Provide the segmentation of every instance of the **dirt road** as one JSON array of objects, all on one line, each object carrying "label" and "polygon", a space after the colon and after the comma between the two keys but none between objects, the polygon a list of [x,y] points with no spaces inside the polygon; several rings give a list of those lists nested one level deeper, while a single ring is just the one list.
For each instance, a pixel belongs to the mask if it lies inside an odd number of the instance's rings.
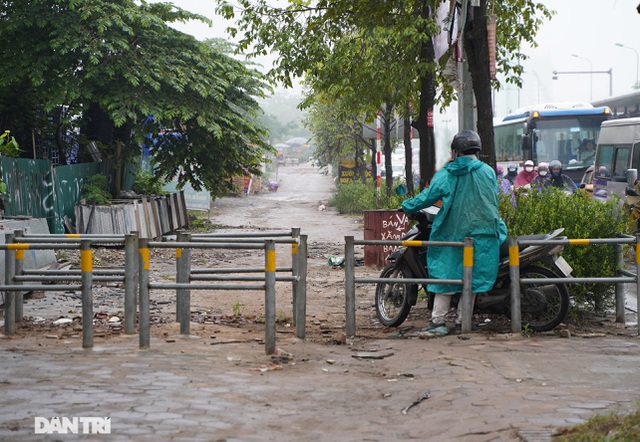
[{"label": "dirt road", "polygon": [[300,227],[303,234],[307,234],[310,242],[319,243],[344,244],[344,236],[350,235],[362,237],[362,217],[343,216],[336,213],[335,209],[328,207],[327,202],[331,198],[334,188],[332,176],[319,174],[319,170],[308,163],[304,163],[297,166],[280,166],[277,174],[278,190],[274,192],[265,191],[262,195],[252,195],[247,197],[225,198],[214,201],[211,221],[224,226],[261,229],[284,230],[294,227]]}]

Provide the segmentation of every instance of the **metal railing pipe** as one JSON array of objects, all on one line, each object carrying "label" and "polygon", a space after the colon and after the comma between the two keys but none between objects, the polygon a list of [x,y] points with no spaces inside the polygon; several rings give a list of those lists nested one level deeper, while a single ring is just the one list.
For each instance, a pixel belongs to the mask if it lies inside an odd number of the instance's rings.
[{"label": "metal railing pipe", "polygon": [[[300,228],[291,228],[291,237],[296,241],[291,244],[292,273],[292,276],[297,277],[299,272],[298,252],[299,248],[299,244]],[[294,326],[297,322],[297,308],[296,308],[298,296],[298,286],[294,280],[292,287],[292,315]]]},{"label": "metal railing pipe", "polygon": [[[264,281],[265,279],[264,275],[256,276],[230,275],[232,276],[224,275],[200,275],[198,276],[191,276],[190,280],[193,281]],[[289,276],[276,276],[276,281],[281,282],[292,282],[294,283],[298,281],[299,277]]]},{"label": "metal railing pipe", "polygon": [[233,243],[222,243],[188,242],[150,242],[148,244],[148,248],[192,248],[199,248],[209,249],[213,248],[230,249],[264,249],[264,244],[255,244]]},{"label": "metal railing pipe", "polygon": [[69,237],[64,238],[60,237],[52,237],[43,235],[41,236],[31,236],[23,237],[20,242],[32,244],[33,243],[65,244],[74,244],[78,243],[82,240],[91,240],[93,245],[110,244],[124,244],[126,240],[122,237],[100,237],[102,238],[94,237],[90,238],[80,237],[77,238]]},{"label": "metal railing pipe", "polygon": [[[191,269],[192,280],[194,275],[207,274],[218,274],[241,273],[264,273],[264,268],[260,267],[254,268],[219,268],[217,269],[213,268]],[[288,272],[292,272],[293,271],[292,267],[276,267],[276,273]]]},{"label": "metal railing pipe", "polygon": [[509,254],[510,291],[511,323],[512,332],[519,333],[522,327],[521,320],[521,297],[519,280],[520,282],[520,269],[519,252],[518,239],[514,237],[508,238]]},{"label": "metal railing pipe", "polygon": [[275,324],[276,314],[275,270],[276,266],[276,259],[275,244],[273,240],[265,240],[265,328],[265,351],[267,355],[271,355],[275,353],[276,349],[276,328]]},{"label": "metal railing pipe", "polygon": [[[618,281],[615,285],[615,301],[616,323],[625,323],[625,304],[624,283]],[[619,274],[624,267],[623,248],[621,244],[616,244],[614,245],[616,260],[616,267]]]},{"label": "metal railing pipe", "polygon": [[473,277],[473,267],[474,259],[473,238],[464,238],[463,259],[463,285],[462,289],[461,329],[462,333],[468,333],[472,331],[473,301],[472,287]]},{"label": "metal railing pipe", "polygon": [[355,336],[356,332],[355,301],[355,277],[354,236],[345,236],[345,310],[346,323],[345,330],[346,336],[350,338]]},{"label": "metal railing pipe", "polygon": [[212,237],[229,238],[264,238],[291,236],[291,231],[282,231],[260,232],[246,232],[241,232],[213,233],[197,234],[193,234],[192,239],[208,238]]},{"label": "metal railing pipe", "polygon": [[137,304],[136,299],[139,269],[138,248],[138,232],[132,232],[125,235],[125,253],[124,292],[124,330],[125,334],[135,334],[135,324]]},{"label": "metal railing pipe", "polygon": [[[176,303],[176,319],[180,324],[180,333],[184,335],[189,335],[190,331],[190,290],[188,289],[177,289],[176,294],[177,298]],[[188,248],[176,248],[176,282],[179,284],[189,284],[191,260],[191,250]],[[190,234],[179,230],[177,238],[178,242],[190,242]]]},{"label": "metal railing pipe", "polygon": [[[228,241],[229,238],[217,238],[197,237],[197,241],[201,243],[223,243],[224,241]],[[298,241],[294,238],[272,238],[276,244],[292,244]],[[263,244],[265,239],[258,238],[242,238],[241,241],[245,244]]]},{"label": "metal railing pipe", "polygon": [[407,240],[354,240],[354,245],[368,245],[389,246],[418,247],[432,246],[441,247],[464,247],[463,242],[435,241],[429,241]]},{"label": "metal railing pipe", "polygon": [[139,258],[140,262],[139,281],[139,348],[146,349],[150,347],[150,323],[149,279],[149,274],[150,270],[148,240],[147,238],[139,238]]},{"label": "metal railing pipe", "polygon": [[[82,274],[81,270],[76,270],[70,269],[66,270],[32,269],[24,269],[21,274],[26,276],[27,275],[40,275],[44,276],[48,275],[57,276],[55,275],[62,276],[66,275],[71,276],[78,276]],[[95,267],[93,271],[94,279],[96,275],[97,276],[107,276],[111,275],[120,276],[125,276],[126,274],[124,269],[95,269]]]},{"label": "metal railing pipe", "polygon": [[82,240],[80,244],[82,279],[81,285],[82,289],[82,344],[83,348],[93,348],[93,302],[92,279],[92,268],[93,262],[91,246],[91,241],[87,240]]},{"label": "metal railing pipe", "polygon": [[19,291],[81,291],[82,289],[81,285],[35,285],[22,284],[18,285],[4,285],[0,286],[0,291],[14,292]]},{"label": "metal railing pipe", "polygon": [[148,289],[175,290],[181,289],[200,290],[265,290],[265,284],[254,285],[244,284],[194,284],[186,283],[182,284],[178,283],[148,283]]},{"label": "metal railing pipe", "polygon": [[[20,275],[14,277],[15,282],[37,282],[58,281],[56,282],[67,281],[74,282],[82,280],[83,273],[82,272],[78,275]],[[99,276],[95,276],[91,279],[96,282],[125,282],[125,275],[101,275]],[[17,251],[16,254],[21,251]]]},{"label": "metal railing pipe", "polygon": [[303,339],[305,338],[306,324],[306,281],[308,268],[307,255],[308,257],[307,242],[307,235],[300,235],[300,241],[298,251],[299,262],[298,273],[298,280],[295,284],[297,285],[297,301],[295,314],[296,318],[296,334],[298,338]]},{"label": "metal railing pipe", "polygon": [[[15,268],[15,249],[10,248],[13,242],[15,235],[12,233],[6,233],[5,236],[5,259],[5,286],[10,286],[14,284]],[[15,291],[5,291],[4,307],[5,325],[4,330],[7,335],[15,335]]]},{"label": "metal railing pipe", "polygon": [[[16,250],[15,255],[14,282],[16,285],[20,285],[22,283],[17,278],[23,273],[24,269],[24,250]],[[24,314],[23,311],[23,303],[24,291],[17,291],[15,294],[15,321],[20,323],[23,319]],[[15,238],[13,239],[17,242],[20,242],[24,235],[24,230],[15,230],[14,232]]]}]

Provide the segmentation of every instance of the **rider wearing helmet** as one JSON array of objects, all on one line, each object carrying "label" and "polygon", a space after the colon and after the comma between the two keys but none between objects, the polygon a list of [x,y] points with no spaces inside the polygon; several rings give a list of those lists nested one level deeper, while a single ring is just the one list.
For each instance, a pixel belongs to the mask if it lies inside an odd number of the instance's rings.
[{"label": "rider wearing helmet", "polygon": [[548,184],[547,185],[563,189],[568,192],[573,193],[577,190],[577,187],[571,178],[566,175],[562,174],[562,163],[558,160],[552,160],[549,165],[551,176]]},{"label": "rider wearing helmet", "polygon": [[549,177],[550,179],[549,172],[549,164],[545,162],[540,162],[538,165],[538,169],[537,171],[538,175],[533,179],[531,183],[531,187],[539,191],[548,185]]},{"label": "rider wearing helmet", "polygon": [[[462,242],[465,237],[474,237],[474,253],[472,291],[472,306],[476,293],[488,291],[493,287],[497,274],[499,262],[499,248],[506,238],[506,227],[500,218],[498,211],[497,179],[493,169],[476,157],[481,149],[481,141],[476,131],[464,130],[454,136],[451,144],[452,160],[434,175],[429,187],[413,198],[405,200],[402,204],[402,210],[410,214],[430,206],[442,199],[442,206],[434,220],[430,236],[430,241],[449,241]],[[429,246],[427,254],[427,260],[430,277],[438,279],[460,279],[462,275],[462,248]],[[428,333],[445,334],[449,331],[445,326],[445,316],[449,309],[451,295],[460,292],[460,285],[428,284],[428,291],[436,293],[430,324],[422,331]],[[456,323],[461,324],[461,318],[459,313]]]},{"label": "rider wearing helmet", "polygon": [[512,189],[512,183],[508,179],[504,177],[504,169],[502,165],[498,164],[496,167],[498,187],[498,192],[501,194],[507,194],[511,193]]},{"label": "rider wearing helmet", "polygon": [[524,169],[518,173],[514,183],[514,188],[518,188],[523,187],[529,188],[532,180],[537,176],[537,172],[535,172],[534,168],[534,164],[532,160],[526,160],[524,164]]},{"label": "rider wearing helmet", "polygon": [[513,163],[510,163],[507,167],[507,174],[505,178],[509,180],[512,186],[514,186],[513,185],[518,174],[518,168],[517,164]]}]

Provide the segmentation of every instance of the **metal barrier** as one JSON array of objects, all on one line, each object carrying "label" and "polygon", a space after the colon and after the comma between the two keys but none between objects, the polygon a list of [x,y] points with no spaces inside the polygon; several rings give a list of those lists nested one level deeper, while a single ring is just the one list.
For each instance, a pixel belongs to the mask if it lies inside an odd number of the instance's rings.
[{"label": "metal barrier", "polygon": [[[464,243],[421,241],[354,240],[352,236],[345,237],[345,282],[346,304],[346,333],[348,337],[355,336],[356,331],[355,310],[355,283],[378,283],[382,282],[424,284],[454,284],[463,285],[462,303],[462,333],[470,332],[472,327],[471,302],[471,288],[473,257],[473,238],[466,238]],[[461,280],[446,280],[403,278],[355,278],[354,245],[387,245],[408,247],[433,245],[440,246],[464,247],[463,260],[463,274]],[[508,237],[510,281],[518,280],[519,284],[510,284],[511,300],[511,317],[512,331],[516,333],[521,331],[521,302],[520,284],[532,284],[539,283],[539,278],[520,278],[519,246],[543,246],[552,245],[575,246],[602,244],[613,244],[616,249],[616,262],[620,276],[612,277],[585,277],[579,278],[571,277],[545,278],[545,282],[570,284],[583,283],[616,283],[616,322],[624,322],[624,283],[635,283],[637,302],[640,307],[640,234],[635,237],[622,235],[618,238],[580,239],[526,240],[519,241],[516,237]],[[625,270],[622,249],[623,244],[635,244],[636,266],[636,273]],[[638,332],[640,335],[640,321],[638,321]]]},{"label": "metal barrier", "polygon": [[[307,235],[299,235],[300,229],[295,227],[291,232],[259,233],[254,237],[291,236],[287,239],[245,239],[252,234],[240,234],[198,235],[203,241],[193,242],[189,233],[179,232],[177,242],[152,242],[147,239],[137,239],[137,232],[125,236],[88,234],[78,235],[25,235],[20,231],[6,235],[6,244],[0,246],[0,250],[5,250],[5,284],[0,286],[0,291],[6,292],[5,306],[5,334],[15,334],[15,321],[23,319],[21,293],[30,290],[58,291],[63,290],[82,290],[83,347],[93,347],[93,310],[92,281],[123,281],[125,286],[125,333],[134,333],[137,291],[140,305],[139,322],[140,348],[149,348],[150,341],[149,289],[175,289],[177,298],[176,318],[180,323],[181,334],[188,334],[190,319],[190,289],[223,290],[265,290],[265,346],[267,355],[275,352],[275,281],[288,281],[293,283],[294,301],[293,315],[298,337],[305,338],[306,312]],[[191,248],[265,249],[265,267],[261,269],[201,269],[191,270],[190,252]],[[81,270],[23,270],[24,249],[81,249]],[[176,284],[149,283],[149,248],[176,248]],[[105,270],[93,270],[91,245],[110,243],[125,244],[125,265],[123,269]],[[292,268],[276,268],[275,242],[292,244]],[[259,281],[263,284],[190,284],[196,280]],[[81,285],[29,285],[25,283],[40,281],[78,281]],[[264,276],[216,276],[211,273],[248,273],[265,272]],[[290,272],[292,276],[276,276],[276,272]],[[221,242],[220,238],[232,238],[234,243]],[[16,293],[20,294],[20,302],[16,302]]]},{"label": "metal barrier", "polygon": [[[92,280],[98,282],[115,281],[124,283],[124,330],[126,334],[134,334],[135,330],[138,269],[137,249],[138,233],[134,231],[127,235],[107,234],[54,234],[50,235],[32,234],[26,234],[20,230],[16,230],[14,236],[4,242],[8,244],[13,242],[26,244],[30,246],[34,244],[48,244],[47,249],[56,249],[69,248],[62,245],[76,244],[78,249],[81,241],[86,240],[90,242],[91,246],[102,245],[124,244],[125,259],[122,268],[106,270],[100,269],[92,270]],[[32,270],[23,268],[23,256],[16,256],[16,266],[12,283],[21,284],[28,282],[71,281],[80,281],[82,277],[82,270]],[[22,320],[23,310],[22,293],[18,291],[15,295],[15,318],[18,322]],[[49,285],[39,285],[34,288],[27,288],[24,290],[51,290]]]},{"label": "metal barrier", "polygon": [[[187,233],[182,233],[180,238],[188,240],[183,242],[151,242],[144,238],[139,241],[141,263],[140,264],[140,287],[139,342],[140,348],[150,348],[149,289],[175,289],[177,293],[177,316],[180,322],[181,334],[189,334],[190,312],[190,290],[265,290],[265,352],[269,355],[275,353],[276,330],[275,326],[276,312],[276,294],[275,290],[276,276],[276,263],[275,240],[271,239],[265,239],[258,243],[191,242]],[[190,284],[190,255],[189,250],[194,248],[213,249],[265,249],[265,259],[264,276],[252,280],[261,281],[261,284]],[[150,264],[149,259],[149,248],[176,248],[178,274],[175,283],[149,283]],[[290,241],[298,242],[297,238]],[[247,281],[246,277],[241,280]]]},{"label": "metal barrier", "polygon": [[[533,284],[540,281],[533,278],[520,278],[519,257],[519,245],[528,246],[554,245],[573,246],[581,246],[601,244],[613,244],[616,250],[616,261],[618,274],[623,276],[609,277],[583,277],[579,278],[573,277],[546,278],[544,282],[555,283],[575,284],[582,283],[616,283],[615,297],[616,309],[616,322],[624,323],[624,283],[635,283],[637,301],[640,306],[640,235],[633,237],[626,235],[622,235],[618,238],[574,239],[530,240],[519,241],[513,237],[509,237],[509,254],[510,276],[512,281],[519,280],[521,284]],[[517,332],[521,330],[520,317],[520,284],[511,284],[512,317],[517,310],[518,321],[517,325],[512,318],[512,331]],[[635,244],[636,266],[636,273],[625,270],[622,249],[623,244]],[[640,334],[640,321],[638,321],[638,331]],[[518,306],[513,306],[515,301]]]},{"label": "metal barrier", "polygon": [[[296,336],[301,339],[305,338],[306,322],[306,290],[307,260],[307,235],[300,235],[300,228],[293,228],[289,231],[257,232],[239,232],[199,234],[191,234],[191,240],[202,242],[218,243],[231,240],[246,243],[262,243],[265,238],[274,239],[274,243],[291,243],[291,267],[276,267],[276,273],[291,273],[291,276],[276,276],[276,281],[287,281],[292,282],[292,316],[296,329]],[[233,281],[261,281],[265,277],[235,276],[219,276],[225,274],[261,273],[265,270],[261,268],[215,268],[213,269],[192,269],[188,274],[184,271],[180,272],[182,282],[186,282],[187,278],[194,281],[198,280],[203,281],[220,280]],[[183,293],[183,298],[189,300],[188,293]],[[180,320],[179,313],[176,320]]]},{"label": "metal barrier", "polygon": [[[355,300],[355,283],[378,283],[382,282],[428,284],[453,284],[462,286],[462,332],[470,332],[472,327],[471,302],[473,266],[473,238],[465,238],[463,242],[420,241],[412,240],[408,241],[390,240],[354,240],[354,236],[345,236],[345,293],[346,323],[345,332],[348,337],[352,337],[356,335]],[[430,246],[449,247],[463,247],[463,272],[462,279],[453,279],[449,280],[441,279],[398,278],[355,278],[355,258],[354,245],[366,245],[416,247]]]}]

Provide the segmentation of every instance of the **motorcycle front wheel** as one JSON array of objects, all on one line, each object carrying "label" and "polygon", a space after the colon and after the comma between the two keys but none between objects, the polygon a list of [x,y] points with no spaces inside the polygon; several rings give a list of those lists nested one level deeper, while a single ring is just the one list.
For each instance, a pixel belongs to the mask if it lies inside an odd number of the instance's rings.
[{"label": "motorcycle front wheel", "polygon": [[520,278],[540,279],[540,283],[528,284],[520,284],[521,302],[521,317],[523,326],[535,331],[548,331],[552,330],[564,320],[569,308],[570,298],[565,284],[559,283],[552,284],[544,281],[548,278],[561,278],[562,276],[549,269],[539,266],[531,265],[521,270],[520,274]]},{"label": "motorcycle front wheel", "polygon": [[[396,327],[403,323],[411,310],[410,295],[413,291],[417,291],[417,286],[413,284],[393,282],[385,282],[376,284],[375,305],[376,313],[379,320],[384,326],[391,327]],[[380,278],[414,278],[411,270],[405,266],[395,267],[395,264],[390,264],[380,273]]]}]

